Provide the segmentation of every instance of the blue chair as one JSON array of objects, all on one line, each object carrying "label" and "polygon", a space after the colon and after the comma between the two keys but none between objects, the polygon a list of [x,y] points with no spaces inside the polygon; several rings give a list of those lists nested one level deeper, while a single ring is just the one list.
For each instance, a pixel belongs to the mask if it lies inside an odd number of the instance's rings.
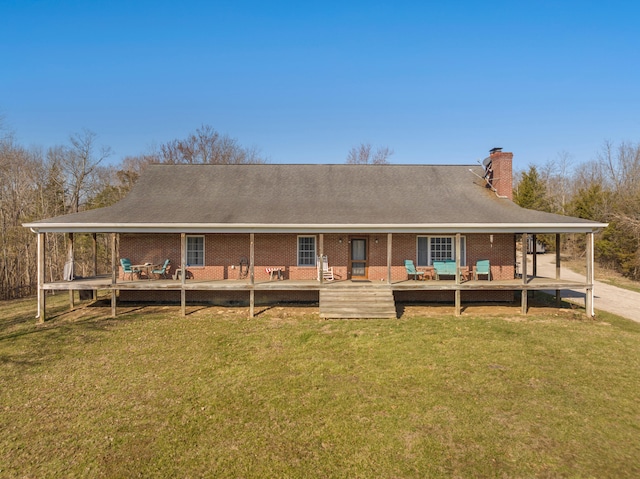
[{"label": "blue chair", "polygon": [[440,276],[456,276],[456,272],[457,268],[456,266],[456,262],[452,260],[439,260],[433,262],[434,269],[437,280],[440,280]]},{"label": "blue chair", "polygon": [[477,260],[474,270],[474,280],[478,280],[478,275],[486,275],[488,281],[491,281],[490,260]]},{"label": "blue chair", "polygon": [[166,275],[167,269],[170,263],[170,259],[166,259],[163,265],[158,269],[153,269],[152,268],[151,273],[158,276],[158,279],[161,275],[164,279],[167,279]]},{"label": "blue chair", "polygon": [[426,273],[423,271],[417,271],[414,264],[412,260],[405,260],[405,266],[408,276],[414,276],[414,280],[417,280],[419,276],[421,277]]},{"label": "blue chair", "polygon": [[126,279],[126,275],[129,274],[132,280],[134,279],[133,276],[135,274],[140,274],[140,270],[132,267],[132,264],[130,260],[126,258],[121,258],[120,261],[121,265],[123,269],[123,279]]}]

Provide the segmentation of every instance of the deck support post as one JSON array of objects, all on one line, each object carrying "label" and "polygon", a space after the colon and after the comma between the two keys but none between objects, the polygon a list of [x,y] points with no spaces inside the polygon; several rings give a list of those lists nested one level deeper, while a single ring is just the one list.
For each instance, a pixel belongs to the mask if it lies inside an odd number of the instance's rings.
[{"label": "deck support post", "polygon": [[181,314],[184,318],[186,315],[186,292],[185,288],[187,272],[186,267],[186,233],[181,233],[181,266],[182,270],[181,279]]},{"label": "deck support post", "polygon": [[388,233],[387,236],[387,280],[388,284],[391,284],[392,280],[392,266],[391,268],[392,262],[392,233]]},{"label": "deck support post", "polygon": [[[455,282],[456,286],[460,285],[461,266],[460,262],[461,258],[461,233],[456,233],[455,241],[456,253],[456,269]],[[461,316],[461,293],[460,288],[456,287],[455,294],[455,316]]]},{"label": "deck support post", "polygon": [[255,234],[250,232],[250,247],[249,270],[249,275],[250,283],[252,287],[255,283],[254,265],[255,253]]},{"label": "deck support post", "polygon": [[[68,245],[67,260],[71,262],[71,278],[75,277],[74,276],[74,233],[69,233],[68,237],[69,241]],[[69,309],[71,310],[75,307],[74,294],[74,290],[69,288]]]},{"label": "deck support post", "polygon": [[38,232],[37,237],[37,281],[38,279],[37,295],[38,301],[36,318],[43,324],[46,319],[46,300],[44,287],[45,277],[45,233]]},{"label": "deck support post", "polygon": [[588,317],[592,317],[595,316],[594,307],[594,295],[593,291],[594,275],[594,232],[590,232],[586,234],[586,254],[587,262],[586,281],[587,283],[585,299],[585,311]]},{"label": "deck support post", "polygon": [[111,287],[111,317],[114,318],[116,317],[116,310],[117,296],[116,298],[117,291],[116,286],[118,274],[118,268],[116,259],[118,255],[117,254],[117,233],[112,233],[111,242],[111,270],[112,274]]},{"label": "deck support post", "polygon": [[528,233],[522,233],[522,279],[523,285],[521,297],[521,314],[527,314],[528,306],[528,290],[526,289],[526,285],[528,281],[527,263]]},{"label": "deck support post", "polygon": [[[92,270],[92,276],[93,278],[97,277],[97,233],[92,233],[92,255],[93,259]],[[92,297],[93,301],[97,301],[97,297],[98,289],[94,289],[92,292]]]},{"label": "deck support post", "polygon": [[249,271],[250,285],[249,312],[249,318],[253,318],[255,314],[255,279],[254,270],[255,248],[255,233],[250,233],[250,246]]},{"label": "deck support post", "polygon": [[534,277],[537,276],[537,235],[533,233],[532,238],[533,249],[532,262],[532,274]]},{"label": "deck support post", "polygon": [[[561,236],[559,232],[556,235],[555,247],[556,251],[555,263],[556,261],[556,280],[559,280],[561,275]],[[561,307],[562,300],[561,299],[561,290],[557,289],[556,292],[556,306]]]},{"label": "deck support post", "polygon": [[319,281],[321,285],[324,283],[324,265],[323,261],[324,249],[324,234],[320,232],[318,241],[320,246],[318,246],[319,256],[320,261],[318,266],[318,273]]}]

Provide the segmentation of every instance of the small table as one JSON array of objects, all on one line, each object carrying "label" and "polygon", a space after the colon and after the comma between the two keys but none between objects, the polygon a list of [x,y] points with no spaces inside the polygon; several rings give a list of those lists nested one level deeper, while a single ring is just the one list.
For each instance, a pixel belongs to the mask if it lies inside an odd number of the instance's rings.
[{"label": "small table", "polygon": [[283,278],[283,268],[279,267],[270,268],[268,267],[264,269],[268,272],[270,276],[270,280],[274,280],[274,275],[277,275],[278,280],[284,279]]},{"label": "small table", "polygon": [[154,267],[155,266],[151,263],[146,263],[144,264],[136,265],[132,265],[132,269],[136,269],[140,271],[140,272],[145,271],[148,280],[152,279],[150,278],[151,271]]}]

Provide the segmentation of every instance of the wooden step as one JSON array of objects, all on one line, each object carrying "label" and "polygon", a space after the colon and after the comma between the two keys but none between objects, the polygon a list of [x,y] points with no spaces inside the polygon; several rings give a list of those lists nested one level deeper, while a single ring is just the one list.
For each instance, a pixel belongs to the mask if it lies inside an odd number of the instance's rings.
[{"label": "wooden step", "polygon": [[396,318],[397,316],[394,298],[391,289],[382,289],[380,288],[372,289],[358,288],[360,289],[324,290],[320,290],[320,318],[342,318],[346,319],[363,318]]}]

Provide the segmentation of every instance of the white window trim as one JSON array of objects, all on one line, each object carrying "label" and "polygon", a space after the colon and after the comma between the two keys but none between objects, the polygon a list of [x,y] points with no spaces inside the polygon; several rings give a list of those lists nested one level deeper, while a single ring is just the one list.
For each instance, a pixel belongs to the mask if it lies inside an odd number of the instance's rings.
[{"label": "white window trim", "polygon": [[[187,265],[190,267],[200,268],[206,266],[206,246],[205,235],[186,235],[185,246],[185,260],[187,261]],[[188,262],[189,242],[188,238],[202,238],[202,264],[194,265]]]},{"label": "white window trim", "polygon": [[[317,247],[317,237],[314,235],[298,235],[296,241],[296,261],[298,267],[316,267]],[[307,265],[309,264],[300,264],[300,238],[314,238],[314,245],[313,264]]]},{"label": "white window trim", "polygon": [[[449,235],[417,235],[416,240],[416,266],[420,266],[424,267],[433,265],[433,261],[431,257],[431,239],[436,238],[451,238],[452,242],[453,256],[454,254],[453,260],[455,260],[457,256],[455,236]],[[418,264],[419,252],[419,238],[427,238],[427,265]],[[460,258],[460,266],[466,266],[467,262],[466,257],[467,253],[466,236],[461,235],[461,249],[464,251],[465,255]]]}]

